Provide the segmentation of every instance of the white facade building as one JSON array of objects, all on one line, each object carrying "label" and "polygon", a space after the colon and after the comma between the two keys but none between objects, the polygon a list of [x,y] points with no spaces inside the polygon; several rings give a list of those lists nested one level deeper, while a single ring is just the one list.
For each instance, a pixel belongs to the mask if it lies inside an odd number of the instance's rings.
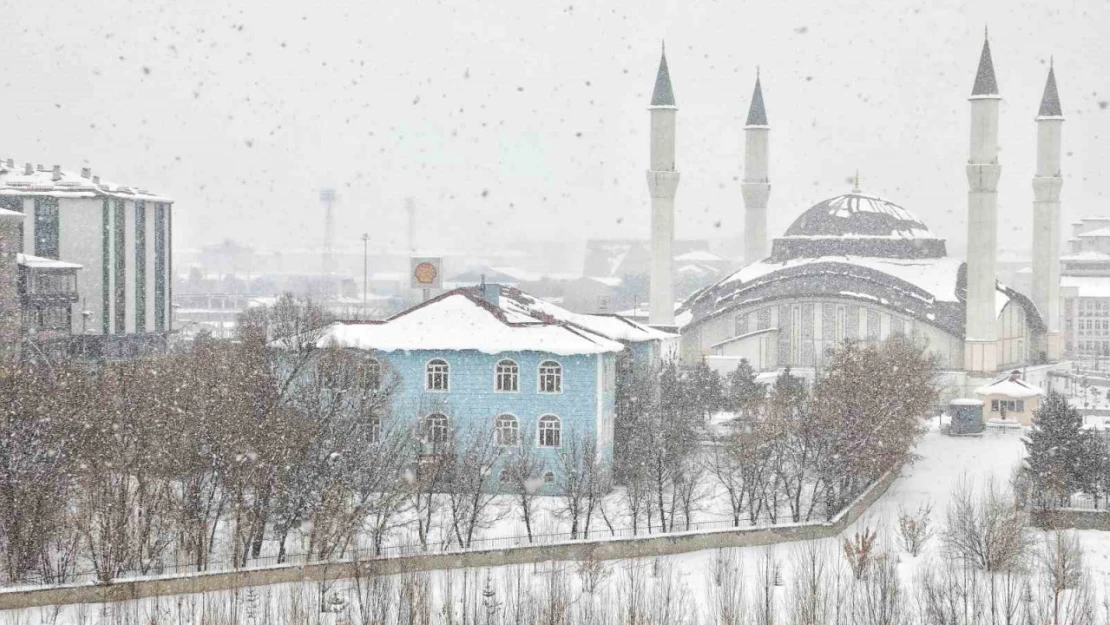
[{"label": "white facade building", "polygon": [[[687,300],[679,310],[682,359],[692,362],[704,359],[719,370],[733,370],[740,359],[747,359],[758,371],[771,372],[789,366],[803,373],[819,369],[827,351],[845,340],[880,341],[895,333],[909,337],[935,355],[953,387],[967,392],[1005,370],[1060,357],[1050,338],[1054,326],[1044,316],[1051,309],[998,282],[998,129],[1000,100],[988,41],[984,42],[970,101],[970,152],[966,167],[968,184],[968,255],[966,262],[947,256],[946,241],[935,237],[921,220],[900,205],[855,189],[824,201],[803,212],[765,255]],[[1053,269],[1059,261],[1058,249],[1047,242],[1058,230],[1060,180],[1060,114],[1054,72],[1050,72],[1037,121],[1039,133],[1034,205],[1037,225],[1035,242],[1041,298],[1051,298]],[[744,184],[748,228],[746,244],[754,250],[765,249],[766,242],[759,240],[769,190],[767,125],[761,90],[757,82],[745,130],[748,135]],[[1107,343],[1110,347],[1110,287],[1107,291]]]},{"label": "white facade building", "polygon": [[85,168],[80,174],[28,164],[18,168],[11,159],[0,163],[0,208],[25,214],[22,229],[22,250],[25,254],[77,264],[84,268],[78,273],[78,300],[71,315],[70,329],[75,334],[130,338],[161,335],[171,330],[172,272],[172,199],[137,188],[102,181]]}]

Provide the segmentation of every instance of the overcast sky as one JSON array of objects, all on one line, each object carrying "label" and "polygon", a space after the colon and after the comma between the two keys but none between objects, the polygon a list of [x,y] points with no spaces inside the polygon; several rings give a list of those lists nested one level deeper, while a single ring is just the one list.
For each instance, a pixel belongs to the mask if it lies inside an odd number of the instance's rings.
[{"label": "overcast sky", "polygon": [[1104,0],[789,2],[630,0],[540,2],[399,0],[346,2],[100,0],[19,2],[5,0],[2,157],[74,169],[88,165],[105,178],[174,196],[176,245],[193,247],[231,237],[261,250],[319,247],[324,231],[318,188],[331,185],[338,191],[337,244],[355,247],[365,231],[375,247],[405,247],[404,197],[413,196],[419,209],[421,247],[458,250],[523,238],[647,236],[649,215],[646,185],[648,102],[664,37],[679,111],[677,233],[681,237],[733,236],[742,228],[742,127],[756,71],[761,66],[771,134],[771,234],[776,235],[813,202],[847,191],[853,171],[860,170],[863,189],[906,206],[959,248],[965,237],[968,97],[987,23],[1002,97],[1000,215],[1002,247],[1029,247],[1036,111],[1052,54],[1065,114],[1064,219],[1110,212],[1110,47],[1105,43],[1110,4]]}]

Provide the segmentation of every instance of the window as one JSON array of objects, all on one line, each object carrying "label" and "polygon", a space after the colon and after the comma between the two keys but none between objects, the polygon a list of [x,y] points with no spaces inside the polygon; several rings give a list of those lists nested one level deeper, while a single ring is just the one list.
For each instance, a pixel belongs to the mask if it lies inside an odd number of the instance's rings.
[{"label": "window", "polygon": [[495,424],[495,430],[496,444],[503,447],[519,446],[519,422],[514,415],[504,414],[497,417]]},{"label": "window", "polygon": [[549,471],[545,472],[543,478],[545,483],[551,484],[555,482],[555,476],[553,472]]},{"label": "window", "polygon": [[502,469],[499,473],[499,481],[504,484],[510,483],[511,478],[511,473],[506,469]]},{"label": "window", "polygon": [[372,420],[370,424],[370,435],[369,433],[370,442],[375,444],[379,442],[381,439],[382,424],[380,419],[375,417]]},{"label": "window", "polygon": [[996,400],[991,400],[991,412],[1000,412],[1004,409],[1007,413],[1018,412],[1024,412],[1024,400]]},{"label": "window", "polygon": [[358,378],[364,389],[369,390],[379,390],[381,386],[381,363],[376,359],[371,357],[367,357],[359,362],[356,370]]},{"label": "window", "polygon": [[895,317],[891,317],[891,333],[894,334],[905,335],[904,321],[900,318]]},{"label": "window", "polygon": [[445,392],[449,390],[449,366],[447,362],[441,359],[435,359],[428,362],[426,369],[427,372],[426,389],[430,391],[436,391]]},{"label": "window", "polygon": [[561,426],[559,418],[553,415],[545,415],[539,420],[538,443],[539,447],[551,447],[556,448],[561,446]]},{"label": "window", "polygon": [[735,321],[735,336],[741,336],[748,333],[748,317],[746,313],[741,313],[736,316]]},{"label": "window", "polygon": [[53,197],[43,197],[34,199],[35,223],[35,238],[34,255],[55,259],[59,259],[59,223],[58,200]]},{"label": "window", "polygon": [[867,325],[866,334],[867,341],[878,341],[880,338],[880,316],[878,311],[870,309],[866,309],[866,321]]},{"label": "window", "polygon": [[846,321],[847,319],[845,306],[838,306],[836,310],[835,339],[837,342],[841,342],[845,339],[846,333]]},{"label": "window", "polygon": [[496,366],[495,379],[495,390],[498,392],[518,392],[519,388],[519,369],[517,363],[511,360],[506,359],[498,362]]},{"label": "window", "polygon": [[757,311],[757,330],[763,330],[771,328],[771,308],[765,308]]},{"label": "window", "polygon": [[425,418],[424,429],[425,440],[434,445],[442,444],[447,441],[448,431],[448,419],[444,414],[434,413],[429,415]]},{"label": "window", "polygon": [[539,392],[544,393],[560,393],[562,389],[561,381],[562,377],[562,369],[560,363],[553,361],[544,361],[539,367]]}]

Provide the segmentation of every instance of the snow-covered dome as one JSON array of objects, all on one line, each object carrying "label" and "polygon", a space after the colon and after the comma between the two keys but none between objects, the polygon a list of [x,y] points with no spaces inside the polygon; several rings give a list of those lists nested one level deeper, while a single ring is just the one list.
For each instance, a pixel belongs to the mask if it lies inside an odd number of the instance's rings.
[{"label": "snow-covered dome", "polygon": [[935,237],[924,223],[905,208],[884,199],[854,191],[822,201],[802,213],[779,239],[773,242],[772,259],[780,261],[796,258],[845,255],[850,256],[901,258],[940,258],[946,256],[945,241]]}]

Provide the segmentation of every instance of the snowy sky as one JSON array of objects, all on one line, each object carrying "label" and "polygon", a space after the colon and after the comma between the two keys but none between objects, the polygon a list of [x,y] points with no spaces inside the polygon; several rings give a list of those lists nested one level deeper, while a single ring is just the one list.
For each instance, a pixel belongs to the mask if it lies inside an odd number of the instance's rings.
[{"label": "snowy sky", "polygon": [[664,36],[679,112],[677,232],[681,238],[738,235],[743,221],[741,193],[742,127],[757,65],[761,65],[772,141],[770,233],[779,234],[805,207],[846,190],[857,167],[865,189],[906,206],[959,249],[965,236],[968,97],[987,22],[1002,96],[1000,216],[1002,247],[1028,248],[1036,113],[1050,55],[1054,55],[1065,116],[1065,224],[1081,215],[1109,212],[1110,56],[1099,27],[1110,23],[1110,2],[1081,0],[965,2],[955,0],[842,2],[823,0],[776,2],[621,0],[591,3],[427,0],[330,2],[109,0],[1,2],[6,23],[1,156],[72,169],[89,166],[106,178],[174,196],[177,245],[194,247],[231,236],[261,250],[319,247],[323,229],[317,189],[334,185],[340,196],[337,246],[361,249],[358,234],[369,231],[373,246],[404,248],[404,197],[414,196],[419,209],[421,247],[466,249],[521,237],[647,236],[649,212],[645,179],[649,97]]}]

